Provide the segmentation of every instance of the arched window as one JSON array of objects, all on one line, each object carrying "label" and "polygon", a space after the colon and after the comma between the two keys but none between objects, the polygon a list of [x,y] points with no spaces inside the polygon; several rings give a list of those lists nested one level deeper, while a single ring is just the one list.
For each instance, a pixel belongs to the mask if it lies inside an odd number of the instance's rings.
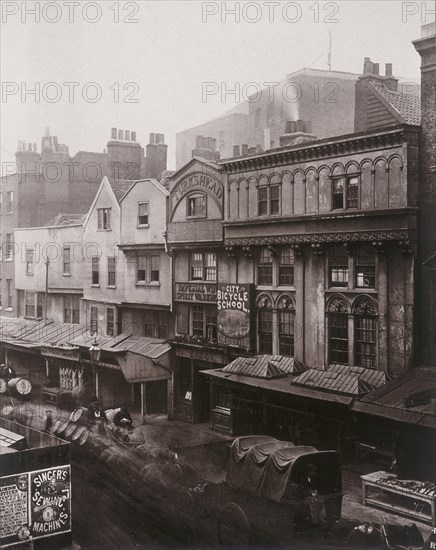
[{"label": "arched window", "polygon": [[331,299],[327,307],[328,317],[328,352],[329,364],[337,364],[348,365],[348,351],[349,347],[348,326],[348,318],[349,308],[347,303],[344,298],[338,296]]},{"label": "arched window", "polygon": [[257,309],[258,331],[259,353],[262,354],[272,354],[273,350],[273,320],[272,301],[270,297],[266,295],[261,295],[257,301]]},{"label": "arched window", "polygon": [[279,342],[279,355],[294,356],[294,329],[295,309],[294,304],[290,296],[284,295],[278,299]]},{"label": "arched window", "polygon": [[355,354],[354,362],[356,366],[374,369],[377,367],[376,340],[376,331],[377,311],[374,302],[365,296],[356,299],[353,309],[354,317],[354,334]]}]

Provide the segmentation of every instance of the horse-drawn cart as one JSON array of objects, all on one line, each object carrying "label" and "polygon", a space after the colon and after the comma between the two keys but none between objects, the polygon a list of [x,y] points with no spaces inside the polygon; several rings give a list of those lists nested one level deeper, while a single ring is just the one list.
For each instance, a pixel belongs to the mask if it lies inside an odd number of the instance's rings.
[{"label": "horse-drawn cart", "polygon": [[269,436],[249,436],[236,439],[230,447],[225,483],[217,484],[206,484],[201,491],[192,491],[192,510],[203,510],[216,519],[216,530],[218,541],[225,546],[266,543],[287,543],[312,531],[323,534],[341,515],[342,494],[341,471],[339,455],[336,451],[319,451],[312,447],[294,446],[291,442],[279,441]]}]

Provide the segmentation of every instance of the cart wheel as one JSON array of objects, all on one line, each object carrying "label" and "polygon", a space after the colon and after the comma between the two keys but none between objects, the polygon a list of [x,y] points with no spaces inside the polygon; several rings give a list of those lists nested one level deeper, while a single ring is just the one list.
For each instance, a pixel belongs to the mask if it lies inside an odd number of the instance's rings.
[{"label": "cart wheel", "polygon": [[217,532],[219,543],[224,546],[246,546],[249,544],[250,536],[250,526],[247,518],[241,507],[236,504],[232,503],[222,508],[218,514],[217,527]]}]

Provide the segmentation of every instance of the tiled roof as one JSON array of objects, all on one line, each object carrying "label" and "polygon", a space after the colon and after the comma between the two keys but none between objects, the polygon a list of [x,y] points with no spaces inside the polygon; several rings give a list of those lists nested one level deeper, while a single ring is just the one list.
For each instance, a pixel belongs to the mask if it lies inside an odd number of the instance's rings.
[{"label": "tiled roof", "polygon": [[47,227],[55,227],[75,225],[83,224],[84,220],[85,220],[86,214],[71,214],[60,213],[56,217],[46,224]]},{"label": "tiled roof", "polygon": [[287,375],[301,373],[306,368],[292,357],[273,355],[258,355],[260,356],[246,358],[244,357],[239,357],[222,369],[222,372],[232,374],[268,379],[286,376]]},{"label": "tiled roof", "polygon": [[111,186],[116,198],[119,203],[123,197],[129,190],[137,180],[130,180],[116,179],[116,180],[108,178],[108,180]]},{"label": "tiled roof", "polygon": [[421,121],[421,100],[419,95],[415,94],[409,94],[391,91],[382,83],[374,83],[373,81],[372,85],[375,90],[383,96],[401,117],[405,123],[413,125],[420,125]]}]

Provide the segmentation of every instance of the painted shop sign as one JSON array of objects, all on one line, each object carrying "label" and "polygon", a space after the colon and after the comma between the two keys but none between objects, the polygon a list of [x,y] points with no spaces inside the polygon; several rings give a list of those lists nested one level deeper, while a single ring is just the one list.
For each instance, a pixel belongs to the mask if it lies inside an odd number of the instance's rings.
[{"label": "painted shop sign", "polygon": [[71,479],[70,466],[64,466],[36,471],[0,478],[0,547],[7,546],[14,546],[28,541],[71,531]]},{"label": "painted shop sign", "polygon": [[190,358],[191,359],[204,362],[215,363],[226,365],[229,361],[221,354],[207,351],[186,349],[182,348],[178,348],[176,351],[176,355],[180,357]]},{"label": "painted shop sign", "polygon": [[201,189],[206,189],[212,193],[218,200],[221,200],[223,196],[223,187],[220,181],[205,174],[193,174],[179,182],[179,183],[172,192],[173,201],[176,203],[189,191],[193,190],[194,188]]},{"label": "painted shop sign", "polygon": [[71,479],[69,466],[63,466],[46,470],[31,473],[31,513],[32,521],[30,529],[31,534],[34,538],[61,533],[71,530],[71,488],[70,483]]},{"label": "painted shop sign", "polygon": [[217,319],[218,335],[218,343],[228,345],[240,347],[248,350],[251,346],[250,333],[250,326],[253,295],[253,285],[247,285],[222,284],[218,286],[217,295],[217,303],[218,315]]},{"label": "painted shop sign", "polygon": [[80,349],[76,346],[61,348],[63,347],[53,347],[41,347],[41,354],[48,357],[60,358],[61,359],[66,359],[74,361],[80,361]]},{"label": "painted shop sign", "polygon": [[179,301],[200,302],[216,302],[217,298],[217,288],[216,284],[194,283],[176,283],[175,300]]}]

